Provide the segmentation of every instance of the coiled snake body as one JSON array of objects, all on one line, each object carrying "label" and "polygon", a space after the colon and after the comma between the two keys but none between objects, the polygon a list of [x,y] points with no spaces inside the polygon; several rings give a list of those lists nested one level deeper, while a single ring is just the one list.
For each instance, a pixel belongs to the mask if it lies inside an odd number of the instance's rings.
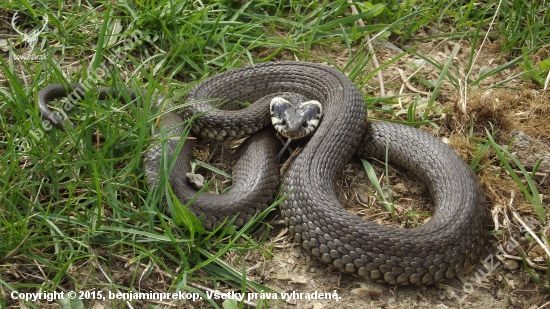
[{"label": "coiled snake body", "polygon": [[[292,164],[284,178],[283,194],[290,193],[280,208],[291,235],[312,255],[342,271],[375,281],[398,285],[427,285],[455,275],[477,262],[484,250],[487,213],[482,192],[472,171],[452,149],[431,135],[407,126],[380,122],[367,122],[365,104],[360,93],[346,76],[337,70],[319,64],[299,62],[271,62],[225,72],[206,80],[195,87],[188,96],[188,101],[216,98],[214,101],[190,105],[183,108],[183,120],[206,111],[204,116],[194,120],[192,129],[199,135],[217,140],[234,139],[251,134],[269,124],[268,104],[259,103],[238,111],[210,110],[222,101],[262,101],[282,91],[298,93],[322,103],[325,115],[316,132]],[[387,148],[388,161],[414,172],[428,187],[435,203],[434,215],[424,226],[411,229],[399,229],[382,226],[356,217],[342,208],[335,194],[335,181],[352,155],[385,158]],[[243,146],[243,157],[234,169],[242,174],[234,175],[233,196],[220,195],[214,203],[209,196],[203,201],[194,201],[191,209],[204,219],[206,228],[212,228],[229,216],[240,214],[236,224],[241,225],[259,210],[270,204],[277,191],[277,166],[273,164],[277,147],[267,132],[252,135]],[[182,156],[177,161],[169,179],[176,195],[185,202],[195,194],[182,179],[190,164]],[[160,166],[162,146],[158,145],[145,155],[147,182],[154,185]],[[170,112],[160,122],[177,136],[183,131],[182,118]],[[172,153],[178,140],[168,140],[168,156]]]}]

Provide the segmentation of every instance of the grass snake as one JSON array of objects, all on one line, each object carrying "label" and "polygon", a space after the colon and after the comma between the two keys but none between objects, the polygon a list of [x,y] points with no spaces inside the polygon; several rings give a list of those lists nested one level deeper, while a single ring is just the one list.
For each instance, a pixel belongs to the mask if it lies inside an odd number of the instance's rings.
[{"label": "grass snake", "polygon": [[[163,149],[167,150],[167,158],[173,154],[184,127],[180,123],[199,115],[192,123],[192,129],[198,136],[218,140],[230,140],[252,135],[239,149],[240,158],[233,168],[234,176],[231,192],[221,195],[200,195],[189,208],[203,219],[205,227],[211,229],[223,222],[226,218],[238,215],[235,224],[241,226],[254,215],[271,204],[279,188],[278,166],[273,158],[280,147],[270,131],[261,129],[270,125],[269,99],[281,92],[298,93],[323,104],[324,115],[317,130],[289,168],[283,180],[282,194],[290,193],[280,207],[282,215],[291,235],[311,254],[341,271],[379,282],[397,285],[427,285],[452,277],[476,263],[485,249],[485,230],[488,216],[480,186],[469,166],[448,146],[429,134],[408,126],[383,122],[367,122],[365,103],[361,94],[350,80],[340,71],[321,64],[281,61],[258,64],[228,71],[214,76],[196,85],[188,95],[186,102],[200,102],[195,104],[185,104],[180,113],[171,112],[161,116],[160,125],[165,126],[174,138],[167,140],[165,146],[156,143],[144,156],[147,183],[153,187],[159,173]],[[428,186],[434,202],[434,213],[431,219],[421,227],[406,229],[393,228],[360,219],[343,209],[336,196],[335,183],[344,166],[353,155],[384,159],[387,153],[389,162],[411,171]],[[183,177],[190,169],[191,143],[186,142],[169,177],[173,191],[184,204],[196,194]],[[39,108],[44,118],[48,116],[47,101],[69,91],[60,86],[43,89],[39,94]],[[229,106],[236,102],[257,102],[246,108],[237,110],[224,110],[216,108],[222,102]]]}]

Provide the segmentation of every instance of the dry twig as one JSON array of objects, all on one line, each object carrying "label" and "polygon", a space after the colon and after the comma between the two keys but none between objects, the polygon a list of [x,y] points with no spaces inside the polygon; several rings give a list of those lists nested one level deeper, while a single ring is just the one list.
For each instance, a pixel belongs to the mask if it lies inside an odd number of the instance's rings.
[{"label": "dry twig", "polygon": [[[368,50],[372,53],[373,57],[372,58],[375,68],[379,68],[379,62],[378,62],[376,54],[372,45],[370,35],[367,34],[366,37]],[[382,74],[380,70],[379,71],[378,69],[377,74],[379,80],[380,88],[380,94],[381,96],[385,96],[385,91],[384,82]],[[352,0],[347,0],[347,2],[351,4],[350,7],[352,11],[352,14],[357,15],[359,14]],[[356,21],[358,22],[360,26],[365,26],[365,24],[361,18],[360,18]]]}]

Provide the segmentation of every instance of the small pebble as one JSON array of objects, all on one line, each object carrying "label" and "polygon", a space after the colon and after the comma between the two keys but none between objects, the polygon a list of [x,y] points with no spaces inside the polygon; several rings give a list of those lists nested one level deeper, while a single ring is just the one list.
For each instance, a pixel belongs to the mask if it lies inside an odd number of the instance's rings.
[{"label": "small pebble", "polygon": [[505,260],[503,263],[503,268],[507,270],[516,270],[520,268],[518,261],[509,259],[511,260]]},{"label": "small pebble", "polygon": [[201,174],[186,173],[186,177],[188,182],[195,188],[200,190],[204,185],[204,178]]},{"label": "small pebble", "polygon": [[428,28],[426,32],[427,32],[428,35],[433,36],[437,35],[441,32],[438,29],[430,27],[431,28]]}]

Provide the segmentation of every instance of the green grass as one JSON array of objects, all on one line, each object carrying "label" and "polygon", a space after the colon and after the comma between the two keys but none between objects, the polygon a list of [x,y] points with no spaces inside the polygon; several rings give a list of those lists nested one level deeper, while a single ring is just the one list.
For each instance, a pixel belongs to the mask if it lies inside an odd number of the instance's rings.
[{"label": "green grass", "polygon": [[[138,291],[141,283],[162,276],[171,278],[160,291],[188,291],[206,294],[196,283],[203,281],[213,282],[214,287],[231,286],[242,292],[268,290],[265,286],[248,279],[244,271],[227,265],[219,259],[229,252],[236,253],[242,266],[246,251],[257,250],[268,259],[272,256],[271,247],[262,243],[267,238],[253,234],[259,227],[270,228],[261,221],[267,212],[237,231],[229,224],[213,233],[205,232],[193,215],[183,210],[172,216],[165,212],[161,196],[168,195],[167,208],[181,209],[164,181],[156,192],[149,192],[145,184],[142,157],[152,139],[155,119],[163,112],[153,107],[159,93],[178,103],[194,84],[219,72],[261,61],[295,58],[306,61],[321,61],[341,67],[363,92],[368,108],[379,117],[418,126],[427,124],[438,125],[432,118],[444,112],[436,106],[442,88],[460,90],[466,87],[485,89],[505,86],[522,75],[543,78],[546,72],[536,72],[536,64],[496,84],[484,83],[487,79],[517,66],[545,46],[550,36],[548,7],[517,1],[503,1],[499,9],[497,1],[403,1],[377,1],[358,3],[359,15],[351,15],[345,1],[326,2],[257,0],[244,3],[240,1],[192,1],[78,2],[71,4],[48,0],[40,2],[0,2],[0,11],[11,18],[18,11],[17,27],[27,33],[40,26],[41,16],[48,15],[48,27],[40,35],[33,53],[45,59],[41,61],[18,60],[15,55],[24,55],[27,46],[8,24],[1,26],[11,37],[0,61],[2,80],[0,87],[0,282],[2,294],[0,308],[15,304],[8,296],[11,291],[97,290]],[[123,90],[120,98],[99,101],[91,91],[66,113],[75,127],[64,131],[44,129],[36,107],[37,91],[48,84],[79,82],[132,90],[143,94],[133,102],[128,90]],[[412,104],[401,107],[396,102],[408,93],[383,96],[372,95],[379,87],[375,72],[389,68],[412,53],[440,72],[437,80],[421,80],[433,85],[432,94],[424,105]],[[463,76],[450,58],[442,62],[417,52],[418,33],[427,27],[441,27],[441,33],[421,40],[444,38],[454,42],[467,41],[471,46],[467,71],[474,67],[476,52],[485,36],[501,43],[499,65]],[[542,222],[549,208],[540,201],[536,184],[531,181],[526,170],[517,176],[506,162],[517,162],[487,134],[472,167],[478,170],[488,167],[477,165],[490,148],[494,150]],[[365,34],[378,35],[397,43],[404,52],[386,61],[377,69],[370,69],[371,52],[366,47]],[[342,64],[331,56],[332,49],[341,50],[349,59]],[[108,303],[111,308],[130,308],[125,301]],[[123,284],[116,280],[118,272],[124,272],[130,278]],[[276,302],[258,301],[258,307],[273,307]],[[91,307],[90,302],[76,303],[69,308]],[[228,301],[223,308],[245,307]],[[120,257],[132,268],[122,269]],[[355,22],[361,17],[367,26],[358,26]],[[29,308],[41,308],[36,303],[26,302]],[[25,273],[25,278],[14,277],[13,272]],[[495,14],[497,22],[489,29],[489,24]],[[211,307],[219,308],[220,304],[210,300]]]}]

